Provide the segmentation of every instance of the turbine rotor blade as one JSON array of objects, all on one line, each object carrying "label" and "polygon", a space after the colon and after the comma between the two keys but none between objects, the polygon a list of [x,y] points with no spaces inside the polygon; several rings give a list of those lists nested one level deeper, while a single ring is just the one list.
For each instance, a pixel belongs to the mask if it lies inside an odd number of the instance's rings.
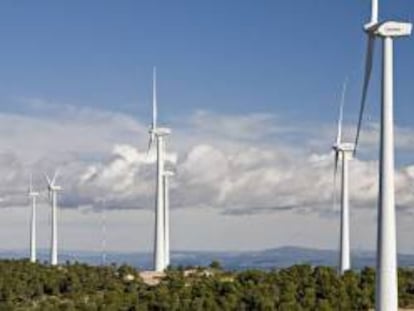
[{"label": "turbine rotor blade", "polygon": [[363,120],[363,116],[365,108],[368,91],[371,75],[372,70],[374,53],[375,43],[375,36],[372,34],[368,34],[367,49],[365,69],[365,73],[362,92],[359,116],[356,135],[354,147],[354,154],[355,156],[358,144]]},{"label": "turbine rotor blade", "polygon": [[45,178],[47,182],[48,186],[51,186],[51,181],[49,177],[45,172],[44,174]]},{"label": "turbine rotor blade", "polygon": [[154,67],[153,70],[153,91],[152,114],[152,129],[155,129],[157,126],[157,90],[156,71],[156,67]]},{"label": "turbine rotor blade", "polygon": [[347,86],[347,79],[345,79],[345,80],[342,91],[340,106],[338,122],[338,126],[336,144],[338,145],[341,143],[342,139],[342,131],[343,115],[343,111],[345,102],[345,98]]},{"label": "turbine rotor blade", "polygon": [[149,142],[148,143],[147,154],[147,158],[150,152],[155,139],[155,136],[154,131],[156,130],[157,126],[157,98],[156,77],[156,67],[154,67],[153,70],[153,92],[152,97],[153,95],[152,102],[152,122],[151,126]]},{"label": "turbine rotor blade", "polygon": [[156,71],[156,67],[154,67],[153,70],[153,80],[152,109],[152,121],[150,133],[150,138],[148,143],[147,154],[147,158],[151,150],[155,140],[155,132],[154,132],[157,128],[157,90]]},{"label": "turbine rotor blade", "polygon": [[152,139],[151,136],[148,143],[147,154],[150,152],[152,145]]},{"label": "turbine rotor blade", "polygon": [[148,155],[151,150],[154,143],[155,137],[153,136],[155,136],[153,132],[151,132],[149,141],[148,144],[147,153]]},{"label": "turbine rotor blade", "polygon": [[29,189],[29,193],[30,195],[33,191],[32,182],[32,173],[30,174]]},{"label": "turbine rotor blade", "polygon": [[59,174],[59,170],[57,170],[59,169],[55,170],[51,183],[53,185],[54,185]]},{"label": "turbine rotor blade", "polygon": [[379,13],[378,0],[371,0],[371,22],[369,22],[373,25],[378,23],[378,17]]}]

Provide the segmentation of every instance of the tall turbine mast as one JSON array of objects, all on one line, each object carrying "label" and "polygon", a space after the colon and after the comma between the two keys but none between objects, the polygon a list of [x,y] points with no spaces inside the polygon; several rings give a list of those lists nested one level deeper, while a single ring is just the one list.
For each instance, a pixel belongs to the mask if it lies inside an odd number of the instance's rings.
[{"label": "tall turbine mast", "polygon": [[164,271],[166,267],[165,250],[165,218],[164,214],[165,210],[164,205],[164,182],[165,150],[165,139],[171,133],[171,129],[158,127],[157,122],[157,103],[156,80],[156,72],[154,68],[153,75],[153,103],[152,107],[153,111],[152,116],[153,116],[152,125],[149,132],[150,134],[148,153],[156,139],[157,157],[156,194],[155,207],[156,207],[155,214],[155,228],[154,251],[154,270],[158,272]]},{"label": "tall turbine mast", "polygon": [[56,180],[58,173],[57,170],[51,180],[46,174],[45,176],[48,186],[49,198],[51,201],[52,212],[51,245],[50,262],[52,266],[56,266],[58,263],[58,242],[57,219],[57,193],[63,189],[60,186],[56,185]]},{"label": "tall turbine mast", "polygon": [[361,127],[368,86],[371,74],[374,42],[376,38],[382,39],[383,44],[381,121],[379,175],[379,187],[377,241],[377,256],[376,269],[377,273],[376,284],[376,311],[397,311],[398,305],[397,261],[396,238],[395,192],[394,187],[394,150],[393,91],[393,42],[395,38],[411,36],[412,24],[408,23],[393,21],[378,22],[378,0],[372,0],[371,21],[365,25],[364,29],[368,36],[368,48],[366,60],[365,76],[362,94],[360,113],[355,143],[357,147]]},{"label": "tall turbine mast", "polygon": [[164,234],[165,260],[165,265],[166,267],[170,266],[170,194],[169,196],[170,190],[170,178],[174,176],[174,172],[170,171],[165,171],[164,174],[164,226],[165,230]]},{"label": "tall turbine mast", "polygon": [[354,145],[350,143],[342,143],[342,136],[343,110],[344,107],[346,90],[346,83],[345,81],[343,88],[340,106],[338,122],[338,126],[336,142],[332,147],[335,155],[334,174],[334,203],[336,206],[336,178],[339,159],[342,159],[341,183],[341,207],[340,230],[340,251],[338,272],[342,275],[347,271],[351,269],[350,248],[350,238],[349,215],[349,193],[348,170],[348,161],[352,158],[352,154],[354,149]]},{"label": "tall turbine mast", "polygon": [[33,263],[37,262],[36,261],[36,202],[37,198],[39,195],[39,193],[34,191],[33,188],[32,179],[32,175],[30,175],[30,178],[28,195],[31,200],[31,220],[30,241],[30,261]]}]

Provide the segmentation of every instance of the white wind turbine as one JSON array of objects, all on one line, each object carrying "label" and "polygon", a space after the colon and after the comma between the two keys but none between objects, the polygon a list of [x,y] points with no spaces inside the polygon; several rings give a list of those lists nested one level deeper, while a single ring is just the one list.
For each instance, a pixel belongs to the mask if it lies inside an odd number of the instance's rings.
[{"label": "white wind turbine", "polygon": [[107,261],[107,225],[106,206],[106,200],[104,197],[101,201],[100,199],[101,207],[101,236],[102,234],[101,247],[102,254],[101,263],[104,267],[105,266]]},{"label": "white wind turbine", "polygon": [[156,139],[157,157],[156,199],[155,224],[154,253],[154,270],[158,272],[164,271],[166,267],[165,240],[165,223],[164,192],[164,181],[165,147],[165,139],[171,132],[171,130],[167,128],[162,128],[157,126],[157,100],[156,77],[156,70],[154,67],[153,74],[153,105],[152,103],[153,115],[152,124],[149,132],[150,134],[150,138],[148,150],[149,152]]},{"label": "white wind turbine", "polygon": [[30,261],[34,263],[36,262],[36,202],[37,198],[39,195],[39,193],[34,191],[33,189],[32,180],[32,175],[30,175],[30,181],[29,186],[28,195],[31,200],[31,220],[30,241]]},{"label": "white wind turbine", "polygon": [[[333,148],[335,156],[334,177],[334,194],[336,194],[336,179],[339,159],[343,160],[342,161],[341,184],[341,205],[340,238],[340,248],[339,269],[339,273],[342,274],[351,269],[350,250],[350,238],[349,215],[349,192],[348,169],[348,162],[352,157],[354,149],[354,144],[342,142],[342,133],[343,109],[345,101],[346,85],[345,82],[343,89],[339,112],[337,136],[336,141],[332,148]],[[336,195],[334,195],[334,205],[336,202]]]},{"label": "white wind turbine", "polygon": [[52,219],[51,242],[51,246],[50,261],[51,265],[56,266],[58,263],[58,243],[57,220],[57,193],[62,190],[61,186],[56,185],[56,180],[58,173],[57,170],[51,180],[45,173],[45,177],[48,185],[49,200],[51,204],[52,208]]},{"label": "white wind turbine", "polygon": [[170,171],[165,171],[164,173],[164,177],[163,181],[164,185],[164,245],[165,263],[165,267],[168,267],[170,264],[170,209],[170,201],[169,197],[170,187],[170,178],[174,176],[174,172]]},{"label": "white wind turbine", "polygon": [[376,269],[377,273],[376,284],[376,311],[396,311],[398,307],[397,259],[396,238],[395,192],[394,187],[394,161],[393,86],[393,42],[395,38],[410,36],[412,31],[412,24],[394,21],[378,22],[378,0],[371,0],[371,21],[365,25],[364,29],[368,36],[368,46],[366,58],[366,64],[360,111],[355,146],[357,146],[361,127],[366,99],[372,68],[375,39],[379,37],[383,42],[381,123],[379,174],[379,187],[377,241],[377,258]]}]

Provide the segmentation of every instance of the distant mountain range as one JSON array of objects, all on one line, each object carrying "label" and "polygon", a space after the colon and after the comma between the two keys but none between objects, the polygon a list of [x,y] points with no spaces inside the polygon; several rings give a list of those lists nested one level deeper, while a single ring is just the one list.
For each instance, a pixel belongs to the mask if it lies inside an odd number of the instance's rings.
[{"label": "distant mountain range", "polygon": [[[215,260],[219,261],[224,268],[228,270],[259,269],[263,269],[267,270],[287,267],[296,264],[308,264],[316,266],[336,266],[338,255],[337,251],[294,247],[283,247],[279,248],[259,251],[227,252],[199,251],[174,251],[171,256],[173,266],[206,266]],[[106,264],[115,263],[119,265],[124,263],[143,270],[151,269],[152,265],[152,253],[132,253],[108,252],[106,255]],[[98,252],[74,251],[61,251],[59,258],[59,262],[76,261],[94,265],[101,265],[103,261],[102,253]],[[354,251],[352,255],[352,264],[353,268],[358,269],[368,266],[375,267],[375,253],[368,251]],[[28,257],[27,252],[19,251],[0,251],[0,259],[15,259]],[[398,256],[399,266],[404,267],[414,267],[414,255],[407,255],[401,254]],[[43,262],[48,260],[48,252],[43,250],[38,253],[39,260]]]}]

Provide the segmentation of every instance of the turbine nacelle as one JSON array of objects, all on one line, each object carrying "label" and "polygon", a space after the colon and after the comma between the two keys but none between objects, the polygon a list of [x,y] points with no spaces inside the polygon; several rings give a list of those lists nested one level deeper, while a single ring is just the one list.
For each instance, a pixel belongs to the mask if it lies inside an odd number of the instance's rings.
[{"label": "turbine nacelle", "polygon": [[341,144],[337,144],[333,145],[332,149],[336,151],[347,152],[353,152],[355,148],[355,145],[352,143],[339,143]]},{"label": "turbine nacelle", "polygon": [[48,188],[48,190],[52,192],[52,191],[55,192],[61,191],[63,190],[61,186],[51,185],[49,185]]},{"label": "turbine nacelle", "polygon": [[405,22],[389,21],[385,21],[387,22],[380,23],[376,25],[370,31],[374,33],[376,35],[383,37],[401,37],[410,36],[412,32],[412,24],[410,23]]},{"label": "turbine nacelle", "polygon": [[36,197],[40,195],[39,192],[29,191],[28,195],[30,196],[28,197]]},{"label": "turbine nacelle", "polygon": [[165,171],[164,173],[164,177],[171,177],[175,176],[175,172],[171,171]]},{"label": "turbine nacelle", "polygon": [[154,129],[150,129],[149,133],[152,135],[157,136],[161,136],[161,137],[170,135],[171,133],[171,129],[167,128],[156,128]]}]

